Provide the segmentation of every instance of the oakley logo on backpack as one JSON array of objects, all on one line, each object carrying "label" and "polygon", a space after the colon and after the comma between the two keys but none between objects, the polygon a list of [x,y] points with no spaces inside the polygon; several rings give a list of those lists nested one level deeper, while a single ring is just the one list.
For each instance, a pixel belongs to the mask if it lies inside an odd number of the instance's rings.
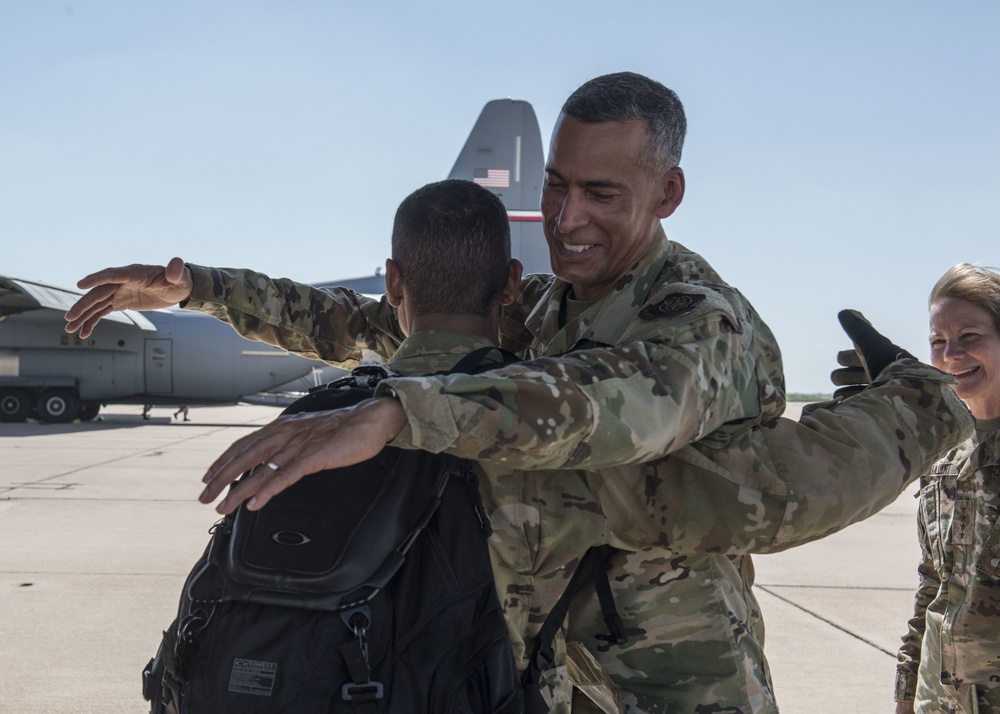
[{"label": "oakley logo on backpack", "polygon": [[278,531],[271,534],[271,540],[280,545],[293,547],[300,546],[310,543],[313,540],[305,534],[293,531]]}]

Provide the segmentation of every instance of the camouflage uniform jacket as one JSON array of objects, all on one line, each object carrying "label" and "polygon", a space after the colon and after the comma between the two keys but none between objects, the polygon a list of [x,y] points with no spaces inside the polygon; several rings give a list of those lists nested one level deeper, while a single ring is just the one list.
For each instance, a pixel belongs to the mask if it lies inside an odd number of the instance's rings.
[{"label": "camouflage uniform jacket", "polygon": [[[517,301],[507,310],[502,329],[502,346],[526,358],[552,354],[483,375],[402,378],[385,382],[379,389],[400,399],[410,421],[392,445],[439,451],[526,468],[591,468],[637,463],[663,456],[733,420],[778,416],[784,409],[784,388],[777,342],[742,295],[722,282],[702,258],[667,240],[661,233],[645,256],[620,282],[615,292],[597,302],[564,329],[559,327],[559,307],[571,286],[550,276],[532,275],[524,280]],[[182,306],[206,312],[232,324],[241,334],[310,357],[347,367],[354,367],[367,351],[389,358],[403,340],[391,306],[344,289],[319,289],[245,270],[192,267],[193,296]]]},{"label": "camouflage uniform jacket", "polygon": [[[971,431],[971,417],[950,386],[954,379],[931,367],[908,358],[891,364],[868,389],[851,399],[809,407],[799,422],[778,418],[719,433],[649,463],[590,472],[572,470],[508,471],[494,463],[484,462],[483,495],[495,527],[491,545],[496,580],[520,668],[526,665],[525,652],[585,551],[591,545],[608,544],[633,553],[658,545],[666,546],[675,578],[669,585],[677,604],[651,636],[660,655],[661,677],[674,676],[670,687],[648,694],[667,711],[692,711],[718,704],[730,711],[764,710],[774,706],[758,637],[733,629],[733,617],[753,620],[754,601],[737,565],[748,562],[744,554],[779,551],[829,534],[869,516],[893,501],[907,484],[931,467],[940,454],[962,442]],[[563,711],[568,692],[564,662],[566,644],[562,636],[556,641],[557,669],[546,674],[556,711]],[[641,695],[632,689],[623,695],[634,706]],[[580,689],[587,683],[568,677]],[[397,357],[417,335],[404,342]]]},{"label": "camouflage uniform jacket", "polygon": [[[703,661],[713,640],[719,643],[713,653],[723,661],[742,661],[745,666],[764,666],[749,655],[748,647],[729,644],[730,618],[718,618],[720,604],[730,612],[748,610],[745,587],[732,588],[730,578],[711,584],[705,576],[728,572],[733,556],[749,552],[773,552],[828,534],[875,512],[894,499],[905,484],[930,467],[939,454],[964,440],[972,426],[968,413],[949,386],[953,380],[932,367],[907,359],[892,364],[863,393],[844,401],[815,406],[798,423],[782,418],[742,429],[720,444],[697,443],[651,463],[599,471],[559,470],[523,472],[483,461],[481,491],[495,530],[490,542],[494,571],[519,669],[523,669],[535,635],[588,546],[607,544],[632,553],[663,543],[674,553],[680,576],[671,589],[689,615],[669,622],[660,645],[678,680],[666,695],[667,711],[690,711],[710,700],[734,710],[745,702],[741,673],[719,667],[706,678]],[[482,339],[448,332],[422,332],[407,338],[392,359],[392,369],[403,376],[448,370],[464,353],[490,343]],[[572,654],[567,662],[564,632],[556,641],[556,667],[546,673],[547,697],[556,712],[567,711],[571,683],[592,692],[603,683],[583,680],[567,670],[586,654],[569,644]],[[697,631],[695,648],[688,641]]]},{"label": "camouflage uniform jacket", "polygon": [[213,268],[187,264],[194,280],[191,298],[181,303],[182,307],[210,314],[231,325],[243,336],[277,346],[310,359],[318,359],[349,369],[356,367],[363,358],[388,359],[404,339],[394,312],[385,297],[377,301],[345,288],[317,288],[282,278],[275,279],[247,269]]},{"label": "camouflage uniform jacket", "polygon": [[[448,452],[513,468],[602,468],[652,460],[671,453],[727,424],[759,423],[784,411],[784,389],[779,350],[772,334],[740,292],[725,284],[703,258],[670,241],[659,231],[647,254],[620,281],[614,290],[564,326],[559,314],[571,286],[551,276],[527,276],[501,328],[502,345],[525,356],[549,355],[487,374],[389,379],[378,388],[400,399],[410,421],[392,445]],[[628,695],[631,712],[665,712],[670,689],[687,685],[686,701],[713,701],[719,690],[708,685],[725,680],[742,712],[772,712],[769,678],[764,664],[759,607],[750,590],[752,567],[749,556],[709,557],[711,567],[697,568],[665,547],[612,559],[611,575],[618,605],[631,638],[628,645],[594,653]],[[385,302],[366,301],[349,291],[325,292],[251,273],[192,268],[195,290],[187,307],[200,308],[232,323],[243,334],[311,356],[341,363],[360,358],[361,348],[386,350],[399,342],[398,329]],[[587,601],[574,608],[571,637],[592,647],[595,635],[605,631],[596,607]],[[683,634],[690,648],[677,657],[665,657],[662,642]],[[679,677],[675,668],[680,662],[687,665]],[[681,621],[691,626],[678,634]]]},{"label": "camouflage uniform jacket", "polygon": [[[705,439],[683,447],[667,457],[640,465],[599,470],[595,502],[572,501],[582,511],[599,503],[619,549],[653,542],[661,549],[623,555],[627,577],[614,584],[620,610],[634,603],[624,615],[630,637],[639,637],[646,650],[598,646],[597,660],[621,689],[629,711],[685,712],[720,711],[739,713],[777,711],[763,650],[763,623],[751,589],[753,572],[749,554],[777,552],[830,534],[871,515],[895,500],[904,488],[971,433],[971,416],[951,388],[952,378],[911,358],[891,363],[866,390],[850,399],[814,405],[797,422],[784,418],[724,426]],[[596,605],[571,609],[569,637],[603,630]],[[663,563],[649,563],[650,552],[662,553]],[[642,609],[643,593],[657,595]]]},{"label": "camouflage uniform jacket", "polygon": [[[554,387],[549,398],[562,399],[560,415],[540,414],[534,422],[547,429],[569,432],[577,425],[590,424],[592,431],[576,444],[560,440],[560,447],[574,446],[577,451],[559,453],[543,447],[543,457],[567,456],[565,463],[523,454],[516,457],[519,468],[579,466],[605,469],[600,500],[610,510],[618,505],[607,500],[609,488],[648,494],[638,471],[619,467],[662,458],[728,424],[741,429],[779,415],[784,407],[784,389],[779,350],[772,334],[743,296],[725,283],[701,257],[664,238],[606,296],[568,323],[560,313],[572,288],[562,280],[529,276],[522,290],[522,298],[508,312],[501,331],[504,346],[531,355],[565,355],[554,363],[543,359],[530,364],[559,364],[563,373],[546,370],[542,379]],[[609,575],[630,640],[625,646],[609,646],[594,638],[607,631],[592,591],[584,590],[574,603],[569,622],[569,640],[583,642],[621,689],[629,712],[689,711],[725,702],[735,712],[769,712],[773,696],[763,652],[763,623],[751,588],[753,572],[750,556],[683,553],[665,547],[667,536],[646,532],[641,540],[654,544],[637,553],[615,553]],[[573,383],[593,387],[591,412],[576,413],[562,388],[564,374]],[[506,423],[496,420],[492,426],[507,436]],[[634,523],[650,523],[624,507]]]},{"label": "camouflage uniform jacket", "polygon": [[442,451],[480,460],[497,460],[516,468],[594,468],[639,463],[660,457],[703,437],[728,421],[778,416],[784,409],[784,388],[779,351],[773,336],[741,294],[722,282],[703,259],[663,237],[620,282],[614,291],[561,327],[560,309],[572,286],[552,276],[527,275],[516,302],[505,312],[500,345],[531,360],[482,375],[390,380],[379,387],[400,400],[411,419],[393,444]]},{"label": "camouflage uniform jacket", "polygon": [[1000,527],[1000,431],[981,432],[948,454],[920,484],[918,522],[923,559],[918,569],[921,583],[916,593],[914,612],[898,656],[896,701],[916,701],[917,711],[1000,712]]},{"label": "camouflage uniform jacket", "polygon": [[[950,447],[968,434],[968,415],[936,370],[905,359],[886,370],[873,389],[838,405],[824,405],[799,423],[772,418],[780,403],[780,362],[770,334],[762,325],[757,353],[764,385],[756,384],[764,406],[759,417],[732,421],[705,439],[675,451],[674,456],[637,469],[611,469],[606,479],[546,484],[540,474],[519,497],[516,477],[506,481],[510,486],[493,500],[507,504],[497,513],[498,533],[506,529],[531,543],[534,561],[518,555],[516,538],[506,557],[514,565],[497,577],[509,613],[537,626],[545,597],[525,596],[550,578],[556,595],[561,592],[568,559],[549,552],[558,539],[529,535],[533,528],[557,530],[555,518],[540,519],[551,510],[568,504],[599,528],[602,513],[608,524],[602,536],[622,549],[652,543],[667,545],[649,565],[633,558],[624,568],[637,575],[617,579],[619,600],[631,594],[638,605],[630,632],[648,647],[612,651],[603,660],[627,669],[618,678],[625,687],[643,691],[633,697],[632,711],[687,711],[724,702],[734,711],[763,711],[772,706],[760,642],[753,628],[759,617],[749,586],[753,570],[743,553],[777,550],[827,534],[871,513],[891,501],[915,471],[928,467],[938,452],[919,444]],[[217,271],[198,270],[202,284],[224,296],[260,287],[266,298],[242,301],[258,313],[245,320],[259,331],[282,321],[278,288],[257,273],[236,281]],[[685,290],[683,275],[717,278],[700,259],[674,245],[668,252],[675,262],[643,261],[631,275],[643,274],[642,265],[669,273],[676,293]],[[390,324],[370,300],[365,313],[377,336],[379,325]],[[659,315],[677,310],[684,317],[682,298],[670,297],[659,302]],[[539,294],[541,284],[564,290],[558,280],[529,278],[527,294]],[[626,328],[598,315],[594,323],[606,333]],[[581,538],[566,551],[572,553],[601,538]],[[307,330],[286,332],[284,345],[302,339]],[[888,440],[883,431],[897,421],[903,426]],[[751,309],[743,328],[760,321]],[[260,306],[270,301],[275,307],[263,318]],[[528,304],[524,292],[511,314]],[[716,555],[691,557],[698,550],[715,551]],[[642,603],[651,590],[659,598]],[[333,314],[323,319],[332,323],[341,318]],[[312,290],[298,286],[304,296]]]},{"label": "camouflage uniform jacket", "polygon": [[657,543],[678,554],[705,553],[732,556],[749,553],[775,553],[826,536],[866,518],[893,502],[908,484],[931,469],[941,456],[965,441],[972,432],[973,418],[951,387],[955,378],[909,357],[889,364],[864,391],[848,399],[807,405],[798,421],[778,417],[736,428],[726,427],[661,459],[634,466],[600,470],[595,474],[601,507],[617,539],[634,547]]}]

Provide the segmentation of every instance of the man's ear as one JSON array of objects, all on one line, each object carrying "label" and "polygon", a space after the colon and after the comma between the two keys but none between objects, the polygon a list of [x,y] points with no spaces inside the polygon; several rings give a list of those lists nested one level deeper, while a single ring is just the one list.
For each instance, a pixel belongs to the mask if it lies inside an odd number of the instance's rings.
[{"label": "man's ear", "polygon": [[395,262],[390,258],[386,260],[385,270],[386,292],[387,300],[392,307],[398,308],[402,302],[403,298],[403,291],[401,275]]},{"label": "man's ear", "polygon": [[671,215],[682,202],[685,190],[685,179],[683,171],[680,167],[674,167],[666,172],[660,180],[663,193],[656,210],[657,217],[662,219]]},{"label": "man's ear", "polygon": [[512,259],[509,266],[508,277],[501,296],[501,305],[506,306],[512,304],[516,297],[519,291],[523,269],[522,263],[516,259]]}]

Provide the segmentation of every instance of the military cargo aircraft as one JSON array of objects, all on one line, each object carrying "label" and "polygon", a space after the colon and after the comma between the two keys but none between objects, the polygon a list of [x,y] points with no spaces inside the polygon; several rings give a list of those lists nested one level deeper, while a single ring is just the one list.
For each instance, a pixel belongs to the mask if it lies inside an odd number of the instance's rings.
[{"label": "military cargo aircraft", "polygon": [[[0,275],[0,422],[19,422],[33,416],[52,423],[94,419],[103,403],[175,405],[233,403],[240,400],[279,403],[287,400],[258,395],[264,393],[300,392],[337,378],[343,371],[240,337],[227,325],[205,314],[174,309],[146,312],[122,311],[106,316],[87,340],[65,333],[63,315],[81,294],[76,291]],[[508,208],[512,237],[512,253],[524,263],[526,272],[549,272],[549,260],[538,208],[545,160],[537,120],[530,103],[506,99],[489,102],[484,108],[448,177],[475,181],[497,194]],[[319,283],[317,287],[341,286],[379,297],[385,290],[384,276],[378,271],[372,276]]]},{"label": "military cargo aircraft", "polygon": [[102,404],[117,403],[187,405],[237,402],[243,395],[264,391],[311,372],[314,363],[271,346],[244,339],[212,316],[178,310],[161,310],[144,313],[126,311],[110,314],[87,340],[65,333],[63,315],[82,293],[14,278],[0,277],[0,421],[15,422],[34,416],[49,422],[67,422],[79,418],[86,421],[96,417]]}]

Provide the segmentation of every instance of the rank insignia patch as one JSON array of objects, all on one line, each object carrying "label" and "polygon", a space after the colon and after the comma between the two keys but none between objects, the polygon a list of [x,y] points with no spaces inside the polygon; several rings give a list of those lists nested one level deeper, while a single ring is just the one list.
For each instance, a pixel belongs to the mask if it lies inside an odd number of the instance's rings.
[{"label": "rank insignia patch", "polygon": [[692,311],[705,299],[705,295],[673,294],[657,304],[648,306],[641,311],[638,316],[644,319],[658,319],[674,317],[686,314]]}]

